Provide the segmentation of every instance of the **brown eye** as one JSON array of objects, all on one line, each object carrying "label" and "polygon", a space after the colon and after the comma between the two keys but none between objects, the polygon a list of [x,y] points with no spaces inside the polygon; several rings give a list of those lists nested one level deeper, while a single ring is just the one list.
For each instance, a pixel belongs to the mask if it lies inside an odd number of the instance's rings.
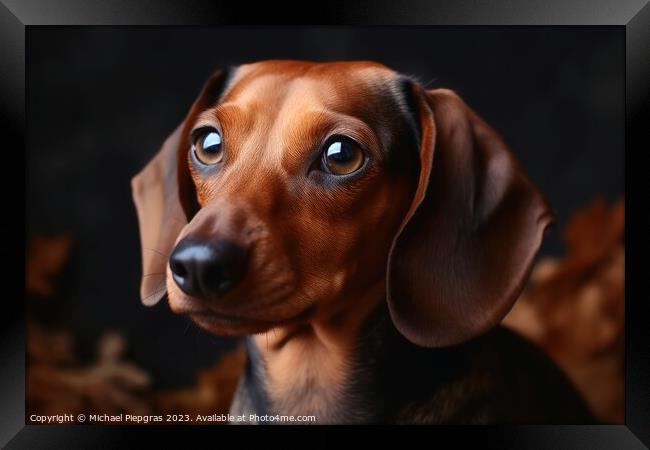
[{"label": "brown eye", "polygon": [[193,150],[198,160],[205,165],[214,165],[222,161],[223,157],[223,148],[221,135],[214,129],[210,129],[200,135],[193,146]]},{"label": "brown eye", "polygon": [[360,147],[355,142],[345,139],[337,139],[329,143],[323,153],[321,166],[324,171],[336,175],[346,175],[355,172],[363,165],[365,158],[364,154]]}]

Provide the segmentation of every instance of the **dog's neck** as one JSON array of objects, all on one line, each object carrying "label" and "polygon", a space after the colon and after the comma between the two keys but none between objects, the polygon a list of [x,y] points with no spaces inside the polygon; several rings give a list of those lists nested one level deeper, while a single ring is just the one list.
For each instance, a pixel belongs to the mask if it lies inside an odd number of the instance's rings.
[{"label": "dog's neck", "polygon": [[388,316],[383,286],[368,291],[364,298],[349,299],[344,312],[334,311],[299,327],[280,327],[265,333],[247,338],[248,366],[233,405],[233,413],[294,415],[314,415],[319,423],[349,423],[381,420],[390,400],[380,393],[400,385],[399,376],[404,376],[404,371],[396,371],[389,361],[395,361],[395,354],[399,353],[399,361],[420,350],[406,341],[396,332]]}]

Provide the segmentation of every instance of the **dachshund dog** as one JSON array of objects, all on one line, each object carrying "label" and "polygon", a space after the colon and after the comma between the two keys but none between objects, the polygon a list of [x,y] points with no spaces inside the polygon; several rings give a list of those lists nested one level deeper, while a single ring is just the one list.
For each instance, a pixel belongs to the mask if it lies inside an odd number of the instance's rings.
[{"label": "dachshund dog", "polygon": [[248,361],[231,408],[232,414],[314,415],[319,423],[585,423],[593,420],[567,377],[530,343],[499,326],[524,286],[552,215],[546,201],[524,173],[501,138],[450,89],[425,90],[418,82],[374,62],[315,63],[296,61],[265,61],[213,73],[183,121],[151,162],[131,181],[142,241],[143,275],[140,295],[147,306],[167,295],[172,312],[187,315],[204,330],[219,335],[246,336]]}]

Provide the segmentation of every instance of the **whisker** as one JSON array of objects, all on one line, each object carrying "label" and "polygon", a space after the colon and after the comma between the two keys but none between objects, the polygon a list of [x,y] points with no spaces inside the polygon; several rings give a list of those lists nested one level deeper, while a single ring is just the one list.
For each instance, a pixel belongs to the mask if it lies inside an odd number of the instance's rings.
[{"label": "whisker", "polygon": [[166,273],[164,272],[153,272],[155,273],[151,273],[142,275],[143,278],[146,277],[160,275],[166,275]]},{"label": "whisker", "polygon": [[283,286],[274,287],[265,291],[266,296],[270,298],[282,298],[291,294],[298,291],[292,286],[282,285]]},{"label": "whisker", "polygon": [[151,293],[140,299],[144,300],[154,295],[158,294],[166,289],[166,287],[162,286],[155,288]]},{"label": "whisker", "polygon": [[221,342],[218,336],[212,335],[214,334],[209,333],[208,335],[211,342],[216,345],[219,346],[221,345]]},{"label": "whisker", "polygon": [[431,88],[434,84],[438,83],[439,80],[438,77],[434,77],[423,83],[423,86],[427,89]]},{"label": "whisker", "polygon": [[169,258],[170,256],[171,255],[167,254],[155,249],[146,247],[143,247],[143,249],[151,251],[160,255],[166,258]]},{"label": "whisker", "polygon": [[154,289],[154,291],[146,296],[141,298],[141,301],[143,301],[166,290],[166,285],[164,284]]}]

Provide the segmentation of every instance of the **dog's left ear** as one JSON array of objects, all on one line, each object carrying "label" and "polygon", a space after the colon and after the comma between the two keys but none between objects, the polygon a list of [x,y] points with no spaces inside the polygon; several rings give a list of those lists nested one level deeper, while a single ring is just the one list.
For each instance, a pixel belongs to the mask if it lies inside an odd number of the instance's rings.
[{"label": "dog's left ear", "polygon": [[198,209],[196,194],[189,170],[187,156],[190,143],[189,136],[194,119],[203,111],[217,102],[226,84],[226,73],[220,69],[210,77],[184,120],[166,140],[154,158],[131,180],[132,194],[138,217],[142,257],[142,275],[140,293],[143,304],[150,306],[155,304],[166,294],[165,281],[166,268],[171,251],[180,232]]},{"label": "dog's left ear", "polygon": [[441,89],[426,91],[413,83],[410,93],[420,132],[420,171],[418,185],[410,208],[394,240],[388,263],[388,305],[394,324],[403,335],[415,344],[427,347],[437,347],[457,344],[482,334],[500,322],[510,309],[523,288],[546,228],[552,221],[550,210],[542,195],[525,175],[501,138],[452,91]]}]

